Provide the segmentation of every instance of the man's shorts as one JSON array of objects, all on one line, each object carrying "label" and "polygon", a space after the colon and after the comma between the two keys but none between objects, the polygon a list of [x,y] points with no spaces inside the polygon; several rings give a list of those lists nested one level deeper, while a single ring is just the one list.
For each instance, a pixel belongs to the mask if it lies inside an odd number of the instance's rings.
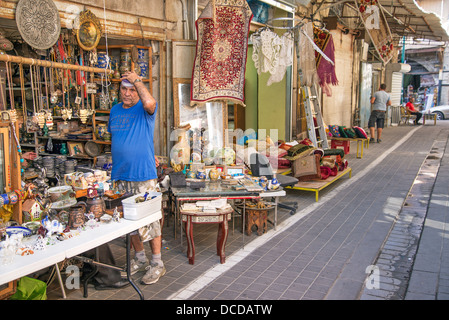
[{"label": "man's shorts", "polygon": [[[143,193],[147,191],[155,191],[157,183],[157,179],[151,179],[153,180],[141,181],[116,181],[116,186],[119,192],[129,192],[134,194]],[[161,235],[161,230],[160,219],[150,224],[141,228],[137,231],[131,233],[131,235],[139,234],[142,241],[143,242],[149,241]]]},{"label": "man's shorts", "polygon": [[375,127],[377,123],[377,128],[384,128],[384,124],[385,120],[386,112],[384,112],[377,110],[373,110],[371,113],[368,123],[368,127],[371,128],[371,127]]}]

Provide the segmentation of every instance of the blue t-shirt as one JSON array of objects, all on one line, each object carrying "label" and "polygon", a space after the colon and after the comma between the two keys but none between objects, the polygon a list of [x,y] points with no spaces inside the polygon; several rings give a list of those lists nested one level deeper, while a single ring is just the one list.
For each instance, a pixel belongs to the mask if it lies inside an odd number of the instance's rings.
[{"label": "blue t-shirt", "polygon": [[131,108],[126,109],[122,107],[123,103],[117,104],[111,109],[108,126],[108,130],[111,134],[112,140],[112,144],[111,148],[112,154],[112,165],[111,180],[139,181],[144,181],[157,178],[157,174],[154,153],[154,143],[153,139],[157,107],[152,115],[144,110],[141,100]]}]

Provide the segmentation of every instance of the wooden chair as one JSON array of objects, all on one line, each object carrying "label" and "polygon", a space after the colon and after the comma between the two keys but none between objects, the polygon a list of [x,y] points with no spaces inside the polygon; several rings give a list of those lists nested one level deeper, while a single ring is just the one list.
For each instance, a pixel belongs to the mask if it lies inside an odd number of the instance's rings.
[{"label": "wooden chair", "polygon": [[399,124],[403,121],[404,121],[404,124],[410,124],[410,120],[416,121],[416,115],[411,114],[404,105],[400,107],[401,113],[401,118]]}]

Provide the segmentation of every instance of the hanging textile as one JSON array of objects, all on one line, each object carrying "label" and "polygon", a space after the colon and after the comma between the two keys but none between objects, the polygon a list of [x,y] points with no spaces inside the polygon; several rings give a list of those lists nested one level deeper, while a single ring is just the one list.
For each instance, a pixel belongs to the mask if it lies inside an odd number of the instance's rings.
[{"label": "hanging textile", "polygon": [[335,51],[332,34],[326,30],[315,27],[313,29],[314,36],[314,40],[315,44],[319,47],[326,57],[328,57],[331,61],[323,57],[319,52],[315,52],[317,73],[319,79],[319,83],[322,88],[324,93],[328,96],[332,96],[332,91],[329,85],[338,85],[338,81],[335,70],[335,65],[331,62],[335,60]]},{"label": "hanging textile", "polygon": [[271,75],[267,82],[268,87],[269,86],[274,83],[282,81],[286,72],[287,67],[292,65],[293,61],[293,35],[290,31],[285,33],[280,37],[274,32],[267,28],[262,28],[251,35],[250,39],[253,44],[253,51],[252,58],[254,62],[256,70],[259,75],[267,72]]},{"label": "hanging textile", "polygon": [[311,87],[318,83],[318,77],[316,68],[315,53],[314,45],[313,40],[313,26],[312,21],[303,25],[299,34],[298,46],[299,50],[299,68],[301,71],[301,86],[307,86]]},{"label": "hanging textile", "polygon": [[253,51],[252,58],[254,62],[256,70],[258,74],[269,72],[270,74],[274,74],[278,65],[279,61],[279,56],[281,48],[281,41],[278,35],[269,29],[267,28],[262,28],[262,30],[256,32],[250,36],[250,40],[252,41],[253,45]]},{"label": "hanging textile", "polygon": [[388,63],[393,56],[394,50],[393,38],[387,21],[384,15],[381,5],[377,3],[377,0],[355,0],[355,3],[358,9],[359,15],[363,22],[369,36],[376,50],[384,65]]},{"label": "hanging textile", "polygon": [[285,32],[280,38],[280,48],[278,62],[278,66],[271,75],[267,82],[268,87],[273,83],[281,82],[286,72],[287,68],[293,64],[293,45],[294,41],[292,32]]},{"label": "hanging textile", "polygon": [[194,62],[191,85],[191,104],[202,103],[213,100],[230,100],[244,105],[244,88],[249,28],[253,15],[249,6],[245,0],[211,0],[206,6],[201,15],[196,22],[197,36],[196,56]]}]

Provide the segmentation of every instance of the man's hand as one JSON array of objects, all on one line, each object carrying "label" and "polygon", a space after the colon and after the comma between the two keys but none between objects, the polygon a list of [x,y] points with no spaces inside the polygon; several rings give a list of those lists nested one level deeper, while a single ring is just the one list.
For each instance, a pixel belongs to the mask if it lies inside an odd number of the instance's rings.
[{"label": "man's hand", "polygon": [[26,159],[27,160],[35,160],[37,158],[37,154],[34,152],[27,152],[23,154],[22,153],[22,158]]},{"label": "man's hand", "polygon": [[158,167],[160,163],[159,164],[159,160],[156,155],[155,158],[156,167]]}]

